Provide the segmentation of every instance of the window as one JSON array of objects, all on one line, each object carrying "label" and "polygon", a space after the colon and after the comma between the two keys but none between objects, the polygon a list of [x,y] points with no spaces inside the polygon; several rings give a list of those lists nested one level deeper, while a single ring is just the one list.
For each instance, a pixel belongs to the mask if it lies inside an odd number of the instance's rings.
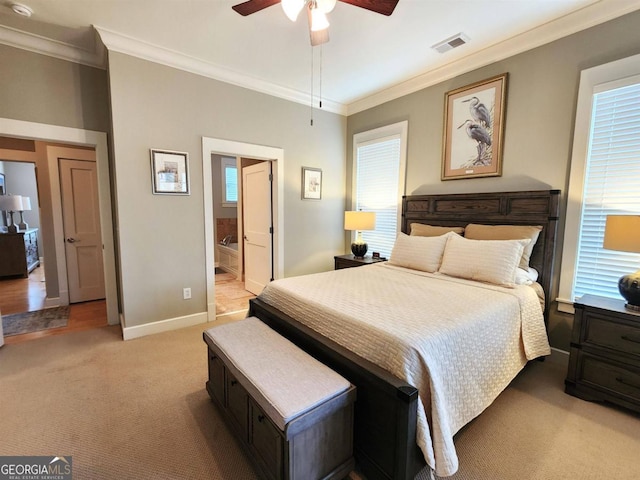
[{"label": "window", "polygon": [[353,210],[372,211],[376,213],[376,230],[362,232],[363,239],[369,246],[369,250],[379,252],[384,257],[389,257],[400,226],[402,198],[404,194],[407,136],[408,122],[404,121],[399,123],[354,135],[353,186]]},{"label": "window", "polygon": [[236,158],[223,157],[221,162],[222,168],[222,177],[223,207],[236,207],[238,198],[238,178],[236,162]]},{"label": "window", "polygon": [[559,307],[561,311],[572,312],[571,305],[574,299],[588,293],[613,298],[620,298],[617,286],[618,278],[640,268],[640,255],[604,249],[602,245],[606,218],[610,214],[640,214],[640,102],[640,55],[584,71],[581,78],[570,181],[560,286]]}]

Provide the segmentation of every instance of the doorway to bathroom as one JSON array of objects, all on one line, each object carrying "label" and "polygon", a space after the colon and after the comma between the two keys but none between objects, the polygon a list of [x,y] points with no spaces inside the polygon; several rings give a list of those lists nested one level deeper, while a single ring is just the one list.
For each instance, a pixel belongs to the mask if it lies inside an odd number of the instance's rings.
[{"label": "doorway to bathroom", "polygon": [[[284,229],[284,216],[282,199],[284,195],[284,150],[280,148],[208,137],[202,137],[202,158],[204,198],[205,250],[207,286],[207,316],[209,321],[216,320],[216,291],[215,272],[219,251],[219,241],[225,239],[216,237],[217,218],[214,212],[214,200],[217,190],[222,188],[221,166],[214,168],[214,158],[224,156],[236,159],[236,166],[242,167],[241,161],[252,158],[254,162],[267,162],[270,168],[269,180],[271,184],[270,191],[271,197],[265,202],[270,205],[271,229],[270,268],[268,269],[270,276],[266,281],[284,277],[284,250],[282,240],[282,233]],[[242,222],[236,217],[239,267],[243,257],[244,238]],[[238,203],[243,203],[242,192],[238,192]],[[214,183],[214,174],[217,179]]]},{"label": "doorway to bathroom", "polygon": [[215,294],[216,316],[236,315],[246,312],[249,306],[249,300],[259,294],[263,286],[272,279],[272,249],[271,234],[272,230],[271,205],[271,167],[269,161],[245,158],[238,156],[228,156],[214,153],[211,157],[215,250]]}]

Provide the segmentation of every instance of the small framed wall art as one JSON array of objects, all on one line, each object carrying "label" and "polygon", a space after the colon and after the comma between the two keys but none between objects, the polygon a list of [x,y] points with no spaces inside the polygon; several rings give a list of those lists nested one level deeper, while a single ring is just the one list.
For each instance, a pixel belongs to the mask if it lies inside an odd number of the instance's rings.
[{"label": "small framed wall art", "polygon": [[319,200],[321,199],[322,183],[322,169],[307,167],[302,167],[302,199],[310,199]]},{"label": "small framed wall art", "polygon": [[445,100],[442,173],[441,180],[495,176],[502,176],[502,152],[507,78],[509,74],[505,73],[446,93]]},{"label": "small framed wall art", "polygon": [[189,195],[189,178],[188,153],[165,150],[151,149],[152,187],[153,194],[174,195]]}]

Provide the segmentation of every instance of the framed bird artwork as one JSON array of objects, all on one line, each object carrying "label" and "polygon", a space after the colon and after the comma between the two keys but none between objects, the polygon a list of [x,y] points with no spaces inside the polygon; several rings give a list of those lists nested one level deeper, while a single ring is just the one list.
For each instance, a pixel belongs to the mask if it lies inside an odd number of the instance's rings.
[{"label": "framed bird artwork", "polygon": [[502,175],[502,152],[507,80],[508,74],[506,73],[445,93],[444,133],[443,142],[442,180],[495,176]]}]

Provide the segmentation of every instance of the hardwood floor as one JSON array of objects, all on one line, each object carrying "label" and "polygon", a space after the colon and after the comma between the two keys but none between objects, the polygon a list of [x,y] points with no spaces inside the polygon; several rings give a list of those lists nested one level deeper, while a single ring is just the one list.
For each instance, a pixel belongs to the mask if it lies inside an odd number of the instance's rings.
[{"label": "hardwood floor", "polygon": [[[16,278],[0,279],[0,312],[4,315],[44,309],[46,297],[46,287],[43,265],[33,270],[28,278]],[[107,326],[106,303],[104,299],[90,302],[80,303],[71,305],[69,322],[66,327],[45,330],[24,334],[4,337],[5,344],[15,344],[54,335],[61,335],[72,332]],[[249,299],[256,297],[244,289],[244,283],[236,280],[235,275],[227,273],[217,273],[215,277],[216,289],[216,315],[223,316],[247,310],[249,305]]]},{"label": "hardwood floor", "polygon": [[[44,275],[44,268],[40,266],[33,270],[28,278],[16,278],[0,279],[0,312],[4,315],[44,309],[46,296],[46,285]],[[107,326],[106,304],[105,300],[90,301],[71,305],[69,321],[66,327],[50,329],[18,335],[4,337],[5,344],[15,344],[54,335],[60,335],[72,332]]]},{"label": "hardwood floor", "polygon": [[32,271],[27,279],[19,277],[0,278],[0,311],[5,315],[30,311],[40,310],[44,308],[46,297],[46,286],[43,266],[39,266]]}]

